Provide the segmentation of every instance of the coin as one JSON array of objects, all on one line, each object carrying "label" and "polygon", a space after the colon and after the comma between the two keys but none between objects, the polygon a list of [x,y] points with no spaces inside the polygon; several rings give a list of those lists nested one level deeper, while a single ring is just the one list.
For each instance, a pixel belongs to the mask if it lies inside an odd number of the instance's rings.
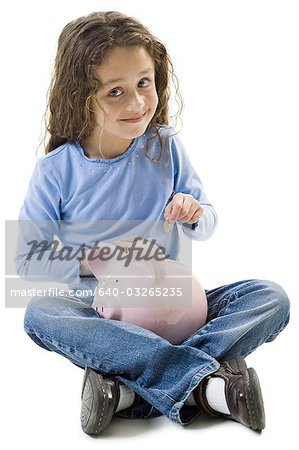
[{"label": "coin", "polygon": [[170,233],[172,231],[173,227],[173,223],[171,224],[167,221],[165,221],[164,224],[164,230],[166,233]]}]

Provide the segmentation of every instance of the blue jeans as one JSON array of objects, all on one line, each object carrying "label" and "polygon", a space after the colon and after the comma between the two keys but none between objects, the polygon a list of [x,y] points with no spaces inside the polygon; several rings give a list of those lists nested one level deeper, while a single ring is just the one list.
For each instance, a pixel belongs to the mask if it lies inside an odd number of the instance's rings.
[{"label": "blue jeans", "polygon": [[44,297],[31,300],[26,310],[24,321],[25,330],[35,343],[46,349],[60,354],[82,369],[88,366],[106,375],[114,376],[132,389],[143,398],[138,406],[118,412],[117,416],[134,419],[155,417],[163,414],[173,421],[187,426],[201,414],[197,407],[184,404],[190,393],[196,388],[203,378],[217,370],[220,362],[239,355],[246,356],[263,343],[272,341],[285,327],[289,320],[289,299],[282,287],[272,281],[252,279],[238,282],[206,291],[208,302],[208,321],[202,328],[178,345],[174,345],[150,331],[128,323],[109,319],[102,319],[91,306],[92,298],[88,299],[69,297]]}]

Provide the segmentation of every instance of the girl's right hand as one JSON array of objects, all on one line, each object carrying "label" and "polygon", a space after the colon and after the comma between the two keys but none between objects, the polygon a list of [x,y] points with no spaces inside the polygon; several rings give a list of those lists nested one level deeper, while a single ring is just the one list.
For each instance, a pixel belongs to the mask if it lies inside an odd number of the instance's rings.
[{"label": "girl's right hand", "polygon": [[134,236],[130,237],[126,237],[121,239],[121,240],[113,242],[113,245],[120,247],[127,253],[128,253],[128,248],[131,247],[134,240],[140,238],[136,236],[132,237]]},{"label": "girl's right hand", "polygon": [[[97,257],[101,249],[101,246],[98,246],[96,249],[92,248],[85,252],[85,257],[81,260],[80,265],[80,274],[83,275],[94,275],[88,263],[88,257],[89,253],[93,250],[93,258]],[[136,238],[139,238],[137,236],[133,237],[126,237],[121,239],[121,240],[113,242],[112,244],[108,243],[102,243],[103,248],[105,245],[106,247],[110,246],[119,247],[123,249],[127,254],[128,252],[128,248],[133,245],[132,244]]]},{"label": "girl's right hand", "polygon": [[93,247],[87,250],[85,250],[84,255],[80,262],[80,275],[94,275],[94,274],[90,267],[88,258],[90,253],[92,252],[92,258],[93,260],[97,258],[102,247],[109,247],[113,249],[114,249],[115,245],[108,243],[100,243],[97,247]]}]

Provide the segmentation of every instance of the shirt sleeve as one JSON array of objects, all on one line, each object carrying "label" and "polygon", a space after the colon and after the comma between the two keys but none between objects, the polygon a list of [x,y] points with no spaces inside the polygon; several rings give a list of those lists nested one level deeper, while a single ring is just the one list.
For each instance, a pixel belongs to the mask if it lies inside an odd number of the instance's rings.
[{"label": "shirt sleeve", "polygon": [[68,260],[59,258],[59,250],[55,250],[58,246],[59,242],[57,236],[61,220],[60,215],[61,194],[59,185],[54,175],[40,159],[35,166],[24,201],[19,213],[18,224],[18,237],[17,248],[15,258],[15,265],[17,273],[20,277],[30,280],[41,281],[41,280],[56,281],[66,283],[79,280],[80,270],[80,262],[77,258]]},{"label": "shirt sleeve", "polygon": [[216,228],[218,221],[217,215],[212,204],[208,200],[201,181],[190,161],[186,150],[180,136],[177,134],[171,137],[170,145],[174,164],[174,189],[175,193],[180,193],[191,194],[201,205],[204,209],[204,213],[196,224],[179,223],[187,236],[194,240],[206,240],[212,235]]}]

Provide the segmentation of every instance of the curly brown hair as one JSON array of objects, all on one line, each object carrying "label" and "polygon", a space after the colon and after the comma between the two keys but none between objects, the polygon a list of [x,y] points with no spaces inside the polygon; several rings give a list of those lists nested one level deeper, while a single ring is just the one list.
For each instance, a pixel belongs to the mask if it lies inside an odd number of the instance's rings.
[{"label": "curly brown hair", "polygon": [[158,96],[158,105],[155,113],[148,126],[154,130],[154,134],[148,141],[146,147],[146,156],[148,157],[149,148],[148,143],[153,138],[158,138],[160,145],[160,153],[159,158],[154,160],[150,158],[153,162],[159,162],[162,155],[162,140],[158,129],[169,125],[169,101],[170,97],[169,74],[171,74],[175,89],[175,96],[179,109],[176,115],[170,117],[177,119],[183,108],[183,101],[180,93],[176,76],[165,45],[154,36],[147,28],[134,18],[115,11],[105,11],[103,12],[95,12],[72,21],[63,28],[58,40],[58,47],[50,85],[47,94],[47,108],[44,115],[46,131],[42,142],[45,142],[47,133],[50,135],[45,146],[45,155],[59,146],[71,140],[76,140],[81,146],[85,138],[91,134],[96,125],[95,114],[91,107],[96,94],[101,86],[99,81],[95,76],[95,70],[112,51],[116,47],[122,47],[137,46],[145,48],[153,60],[155,69],[155,83]]}]

